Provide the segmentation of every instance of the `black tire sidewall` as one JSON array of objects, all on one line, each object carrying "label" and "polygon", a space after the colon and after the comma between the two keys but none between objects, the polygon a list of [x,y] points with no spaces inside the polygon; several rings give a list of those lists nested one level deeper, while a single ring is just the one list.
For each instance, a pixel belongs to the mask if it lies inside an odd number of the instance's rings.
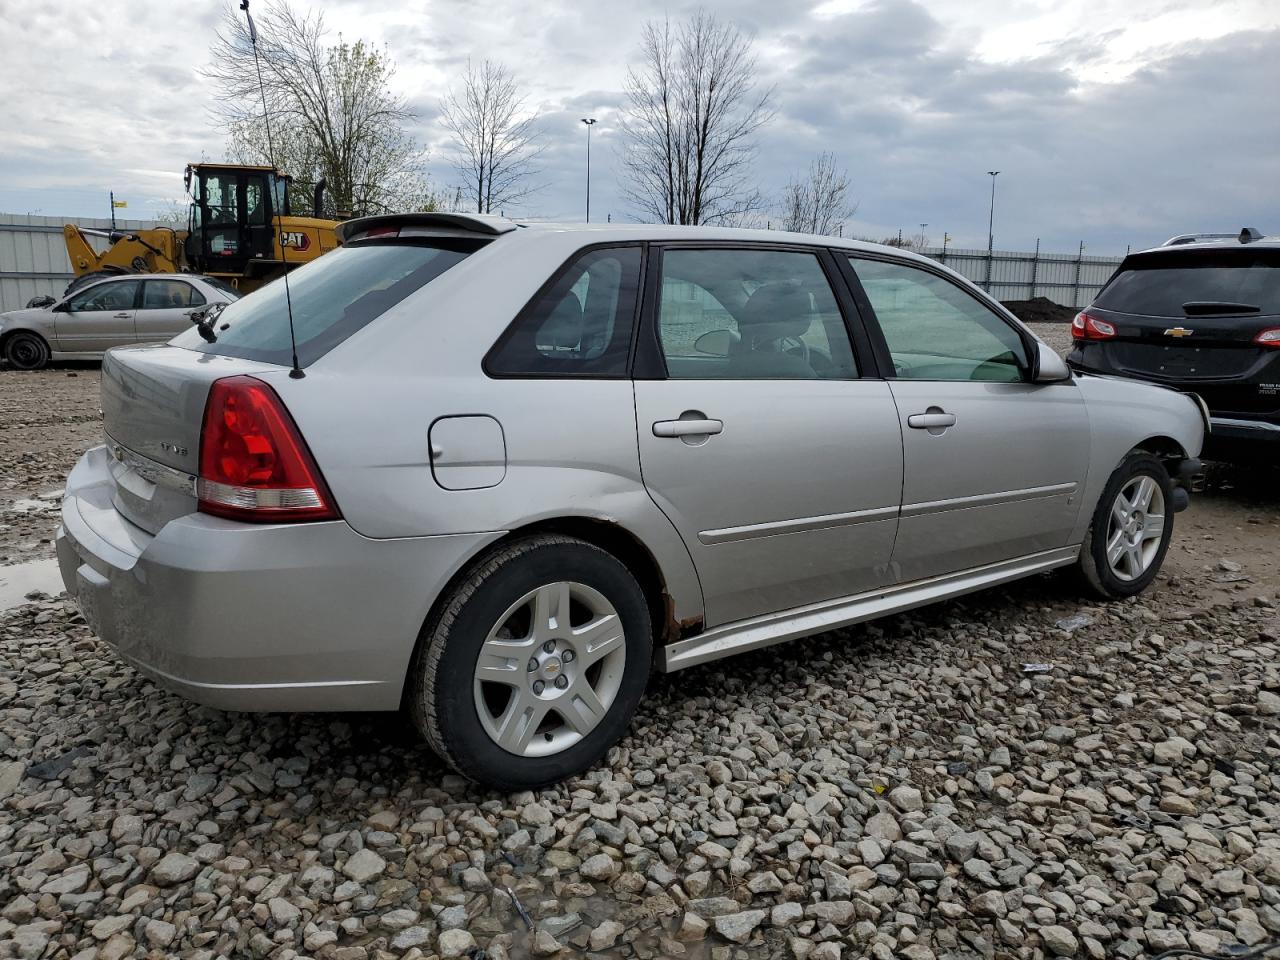
[{"label": "black tire sidewall", "polygon": [[[1098,584],[1107,595],[1117,598],[1132,596],[1142,593],[1158,576],[1171,541],[1174,526],[1173,483],[1162,462],[1152,454],[1138,453],[1127,457],[1111,476],[1100,499],[1091,524],[1089,550]],[[1148,569],[1139,577],[1133,580],[1121,580],[1112,571],[1106,555],[1106,545],[1111,509],[1120,490],[1140,474],[1150,476],[1160,487],[1165,503],[1165,527],[1157,553]]]},{"label": "black tire sidewall", "polygon": [[[471,778],[509,789],[528,789],[556,782],[593,766],[625,733],[646,686],[652,663],[652,631],[648,607],[639,585],[623,565],[610,554],[584,543],[552,543],[538,546],[486,576],[462,606],[443,640],[445,647],[435,677],[434,702],[439,731],[451,759]],[[626,639],[626,660],[620,690],[600,725],[574,746],[548,757],[530,758],[514,756],[494,743],[482,727],[474,700],[474,671],[480,648],[499,614],[531,589],[557,581],[579,582],[600,591],[620,614]]]},{"label": "black tire sidewall", "polygon": [[[28,371],[37,370],[47,365],[50,357],[50,352],[47,344],[39,335],[28,331],[20,331],[13,334],[5,340],[3,354],[5,360],[13,369]],[[14,359],[15,345],[25,341],[33,342],[39,351],[39,357],[35,363],[23,364]]]}]

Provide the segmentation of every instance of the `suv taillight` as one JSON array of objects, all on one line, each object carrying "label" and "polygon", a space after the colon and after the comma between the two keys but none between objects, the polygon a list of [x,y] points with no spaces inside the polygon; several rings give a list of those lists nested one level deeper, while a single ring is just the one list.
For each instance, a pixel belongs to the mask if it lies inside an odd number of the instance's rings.
[{"label": "suv taillight", "polygon": [[1280,328],[1269,328],[1261,331],[1253,338],[1253,343],[1260,346],[1268,348],[1280,348]]},{"label": "suv taillight", "polygon": [[338,519],[339,513],[313,459],[285,407],[271,386],[249,375],[216,379],[209,390],[202,426],[197,487],[199,511],[231,519],[254,522],[282,522]]},{"label": "suv taillight", "polygon": [[1115,327],[1111,324],[1082,311],[1076,315],[1072,322],[1072,334],[1074,340],[1102,340],[1114,338],[1116,334]]}]

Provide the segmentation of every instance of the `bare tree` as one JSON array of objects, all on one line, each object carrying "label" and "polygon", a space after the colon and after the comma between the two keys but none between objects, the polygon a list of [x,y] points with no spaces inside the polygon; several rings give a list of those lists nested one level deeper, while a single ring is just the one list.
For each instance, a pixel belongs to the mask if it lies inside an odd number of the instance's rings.
[{"label": "bare tree", "polygon": [[180,199],[170,199],[155,207],[152,219],[158,224],[167,225],[185,225],[188,217],[188,206]]},{"label": "bare tree", "polygon": [[237,162],[269,163],[295,176],[296,185],[306,192],[323,177],[331,211],[355,214],[422,207],[435,199],[425,173],[425,154],[404,128],[414,114],[391,88],[394,66],[387,53],[361,41],[328,43],[322,14],[297,13],[286,0],[271,0],[258,16],[258,51],[274,149],[269,149],[253,47],[244,18],[229,3],[211,49],[212,64],[202,72],[220,91],[216,111],[229,128],[228,153]]},{"label": "bare tree", "polygon": [[785,187],[782,200],[783,230],[823,235],[834,235],[856,211],[857,205],[849,196],[850,182],[846,171],[837,169],[835,156],[825,151],[813,160],[806,175],[792,178]]},{"label": "bare tree", "polygon": [[676,27],[668,20],[647,22],[642,33],[640,62],[629,69],[625,86],[627,99],[622,126],[625,144],[621,159],[627,180],[626,195],[647,217],[662,222],[684,224],[737,222],[761,206],[760,194],[752,182],[752,162],[755,155],[754,134],[772,118],[771,90],[759,91],[755,79],[757,66],[751,38],[702,9]]},{"label": "bare tree", "polygon": [[477,67],[469,61],[459,89],[450,89],[442,101],[442,122],[451,134],[455,147],[453,162],[463,182],[462,192],[478,213],[489,213],[520,202],[540,187],[530,181],[536,173],[534,162],[541,151],[535,128],[536,117],[527,111],[526,102],[513,75],[504,65],[486,59]]}]

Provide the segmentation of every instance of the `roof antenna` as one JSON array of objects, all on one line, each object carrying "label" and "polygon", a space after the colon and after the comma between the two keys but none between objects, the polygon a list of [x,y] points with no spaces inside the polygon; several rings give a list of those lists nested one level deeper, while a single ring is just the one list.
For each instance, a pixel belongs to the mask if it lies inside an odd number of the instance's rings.
[{"label": "roof antenna", "polygon": [[299,365],[287,265],[287,247],[284,241],[284,236],[281,212],[275,194],[275,176],[278,172],[274,158],[274,151],[269,122],[269,111],[257,45],[257,32],[249,8],[249,0],[241,0],[239,8],[245,12],[257,72],[264,111],[264,126],[267,139],[268,155],[272,170],[270,198],[276,214],[276,228],[275,235],[280,238],[282,265],[285,269],[283,278],[289,327],[292,365],[289,376],[294,379],[305,378],[305,373]]}]

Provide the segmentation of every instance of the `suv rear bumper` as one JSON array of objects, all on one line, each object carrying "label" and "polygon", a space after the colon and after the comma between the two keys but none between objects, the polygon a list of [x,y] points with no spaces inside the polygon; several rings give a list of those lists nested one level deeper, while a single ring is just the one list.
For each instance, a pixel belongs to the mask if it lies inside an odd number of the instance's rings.
[{"label": "suv rear bumper", "polygon": [[439,590],[467,559],[499,533],[377,540],[362,537],[343,522],[260,525],[238,523],[196,513],[169,522],[154,536],[128,522],[114,507],[104,448],[94,448],[83,457],[69,475],[56,546],[62,579],[93,630],[128,662],[165,687],[195,701],[222,709],[260,711],[393,710],[399,708],[404,679],[419,631]]},{"label": "suv rear bumper", "polygon": [[1214,438],[1226,441],[1242,441],[1280,443],[1280,424],[1262,420],[1255,420],[1232,417],[1211,416],[1210,421]]},{"label": "suv rear bumper", "polygon": [[[1280,425],[1268,414],[1260,414],[1255,417],[1238,413],[1217,415],[1206,407],[1208,414],[1204,441],[1203,456],[1209,460],[1267,456],[1275,452],[1272,445],[1280,444]],[[1210,389],[1220,382],[1191,381],[1147,375],[1115,367],[1110,363],[1104,349],[1105,342],[1083,345],[1093,350],[1083,349],[1078,342],[1066,359],[1072,369],[1087,373],[1146,381],[1196,395],[1203,398],[1207,392],[1212,401]],[[1087,356],[1091,362],[1084,362]]]}]

